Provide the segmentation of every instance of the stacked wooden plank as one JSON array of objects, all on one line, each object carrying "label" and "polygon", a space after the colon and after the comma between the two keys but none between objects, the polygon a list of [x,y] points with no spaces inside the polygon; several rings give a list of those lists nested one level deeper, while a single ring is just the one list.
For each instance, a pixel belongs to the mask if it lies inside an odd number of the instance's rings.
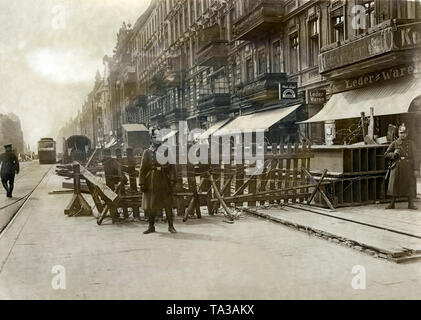
[{"label": "stacked wooden plank", "polygon": [[[331,181],[330,185],[324,186],[324,191],[333,202],[335,207],[339,207],[361,205],[385,201],[386,199],[386,186],[385,177],[387,166],[384,154],[387,148],[386,145],[351,145],[347,146],[313,146],[312,150],[315,154],[315,158],[310,167],[311,173],[319,178],[323,169],[329,168],[329,172],[324,181]],[[316,203],[322,206],[327,206],[324,199],[319,196],[315,200]]]}]

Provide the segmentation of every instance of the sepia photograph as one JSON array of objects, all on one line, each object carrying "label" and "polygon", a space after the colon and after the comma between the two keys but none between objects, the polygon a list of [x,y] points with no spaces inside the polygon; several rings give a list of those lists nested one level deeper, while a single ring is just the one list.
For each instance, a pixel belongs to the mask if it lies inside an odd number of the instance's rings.
[{"label": "sepia photograph", "polygon": [[421,288],[421,0],[0,0],[0,164],[1,168],[0,207],[0,300],[109,300],[162,301],[152,311],[157,319],[184,318],[257,317],[263,310],[258,301],[303,300],[420,300]]}]

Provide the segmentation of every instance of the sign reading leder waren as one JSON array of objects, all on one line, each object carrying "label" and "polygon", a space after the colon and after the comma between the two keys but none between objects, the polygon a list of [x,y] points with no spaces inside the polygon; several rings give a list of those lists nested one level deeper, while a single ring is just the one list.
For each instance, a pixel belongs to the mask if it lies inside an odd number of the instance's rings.
[{"label": "sign reading leder waren", "polygon": [[421,42],[421,23],[410,23],[412,24],[407,24],[389,27],[378,31],[363,38],[351,42],[336,48],[320,54],[319,59],[319,69],[320,73],[323,73],[361,61],[368,58],[397,50],[408,49],[414,48],[420,46]]},{"label": "sign reading leder waren", "polygon": [[326,90],[322,89],[312,89],[307,91],[307,103],[310,104],[324,104],[326,101]]},{"label": "sign reading leder waren", "polygon": [[353,78],[332,82],[332,92],[335,93],[350,90],[356,89],[372,85],[402,78],[413,74],[418,72],[418,71],[415,65],[406,65],[394,67],[380,71],[370,73]]}]

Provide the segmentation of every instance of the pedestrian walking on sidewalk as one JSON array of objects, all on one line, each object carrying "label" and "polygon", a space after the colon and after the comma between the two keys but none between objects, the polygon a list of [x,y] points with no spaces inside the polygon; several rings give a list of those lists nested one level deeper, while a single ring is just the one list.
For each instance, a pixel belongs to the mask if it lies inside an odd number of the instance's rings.
[{"label": "pedestrian walking on sidewalk", "polygon": [[5,152],[0,155],[1,171],[1,178],[2,184],[6,191],[8,198],[12,198],[13,188],[14,190],[14,184],[15,174],[19,174],[19,162],[17,156],[13,152],[12,146],[13,145],[9,144],[4,146]]},{"label": "pedestrian walking on sidewalk", "polygon": [[173,225],[172,205],[173,199],[172,194],[172,190],[176,180],[175,177],[175,170],[174,166],[169,164],[161,165],[157,160],[157,151],[162,142],[158,138],[154,131],[152,134],[152,142],[150,148],[145,150],[143,153],[140,170],[139,179],[140,188],[143,193],[142,204],[146,217],[148,215],[149,227],[143,234],[147,234],[155,232],[155,227],[154,225],[156,216],[161,214],[163,209],[165,209],[170,233],[175,233],[176,231]]},{"label": "pedestrian walking on sidewalk", "polygon": [[399,138],[391,143],[384,156],[391,161],[388,170],[387,177],[389,180],[387,194],[392,197],[391,202],[385,209],[395,209],[395,200],[399,197],[408,197],[408,208],[415,210],[418,208],[414,205],[413,201],[416,196],[416,176],[418,173],[414,156],[415,151],[413,142],[408,139],[408,131],[403,123],[399,128]]}]

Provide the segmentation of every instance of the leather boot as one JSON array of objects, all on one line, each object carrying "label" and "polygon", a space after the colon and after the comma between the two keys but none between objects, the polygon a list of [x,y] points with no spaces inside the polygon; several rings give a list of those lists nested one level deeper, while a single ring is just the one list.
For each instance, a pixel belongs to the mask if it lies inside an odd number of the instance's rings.
[{"label": "leather boot", "polygon": [[177,232],[173,225],[173,218],[172,209],[166,207],[165,212],[169,227],[168,230],[171,233],[175,233]]},{"label": "leather boot", "polygon": [[415,210],[419,209],[414,205],[413,200],[413,198],[412,197],[408,197],[408,209]]},{"label": "leather boot", "polygon": [[2,181],[2,184],[3,186],[6,191],[7,197],[10,198],[11,196],[10,197],[10,192],[9,188],[7,184],[7,182]]},{"label": "leather boot", "polygon": [[391,202],[385,209],[395,209],[395,197],[392,197]]},{"label": "leather boot", "polygon": [[176,233],[177,232],[172,223],[169,225],[168,231],[171,233]]},{"label": "leather boot", "polygon": [[142,233],[145,234],[154,233],[155,231],[154,223],[155,221],[155,216],[156,215],[152,214],[147,215],[149,216],[149,228],[145,231]]}]

